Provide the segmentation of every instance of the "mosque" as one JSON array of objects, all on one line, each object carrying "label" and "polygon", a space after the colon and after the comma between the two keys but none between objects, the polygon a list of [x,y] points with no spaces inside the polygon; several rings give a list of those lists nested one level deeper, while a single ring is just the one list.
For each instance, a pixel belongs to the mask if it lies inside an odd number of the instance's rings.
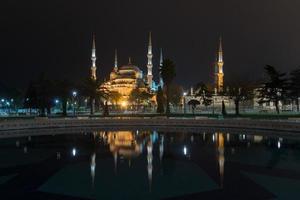
[{"label": "mosque", "polygon": [[[141,91],[145,91],[149,93],[155,94],[159,86],[163,88],[164,83],[160,74],[156,83],[154,80],[153,69],[152,35],[150,31],[148,41],[147,62],[147,73],[145,73],[137,66],[132,63],[131,58],[129,58],[128,64],[119,66],[118,61],[118,54],[116,49],[115,52],[114,66],[110,74],[109,79],[102,84],[99,88],[106,88],[110,92],[116,92],[122,95],[120,102],[127,102],[129,98],[130,94],[134,89],[138,89]],[[224,100],[227,105],[230,101],[224,97],[219,95],[223,91],[224,87],[224,78],[223,65],[224,67],[223,55],[222,38],[220,37],[214,69],[214,81],[213,85],[214,93],[214,103],[219,106]],[[96,63],[96,53],[95,36],[93,36],[92,50],[92,54],[91,58],[92,62],[91,71],[91,79],[97,79],[96,70],[97,70]],[[193,90],[191,87],[191,91],[184,97],[184,102],[188,102],[192,99],[197,99],[200,97],[196,97]],[[160,62],[159,67],[161,67],[163,63],[163,58],[162,51],[160,48]],[[153,97],[152,101],[155,101],[155,97]]]},{"label": "mosque", "polygon": [[[153,79],[153,72],[152,74],[153,65],[152,58],[153,60],[152,45],[152,36],[150,31],[149,36],[147,58],[148,59],[147,66],[147,74],[144,74],[142,70],[137,66],[132,63],[131,58],[129,58],[128,64],[120,66],[118,64],[118,57],[117,50],[115,50],[115,55],[114,66],[112,72],[110,73],[109,80],[105,81],[101,86],[101,88],[106,88],[110,92],[117,92],[122,95],[121,101],[128,101],[129,97],[132,90],[137,89],[151,93],[155,93],[157,91],[158,87],[164,85],[162,80],[160,77],[158,85]],[[91,79],[97,79],[96,72],[97,69],[96,64],[96,55],[95,36],[93,36],[92,54],[91,58],[92,62],[91,71]],[[160,66],[162,66],[163,59],[162,56],[162,50],[160,60]]]}]

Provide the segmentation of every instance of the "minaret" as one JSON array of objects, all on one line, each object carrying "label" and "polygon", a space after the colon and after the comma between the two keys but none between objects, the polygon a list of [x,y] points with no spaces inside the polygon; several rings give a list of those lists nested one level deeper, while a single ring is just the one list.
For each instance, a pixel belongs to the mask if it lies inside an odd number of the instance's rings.
[{"label": "minaret", "polygon": [[114,72],[117,72],[118,70],[118,60],[117,49],[115,49],[115,55],[114,68]]},{"label": "minaret", "polygon": [[152,36],[150,31],[149,36],[148,52],[147,56],[148,60],[147,67],[148,70],[147,75],[147,82],[150,88],[152,88],[152,84],[153,78],[152,71],[153,65],[152,60],[153,56],[152,51]]},{"label": "minaret", "polygon": [[160,52],[160,64],[159,68],[160,66],[159,73],[159,83],[161,88],[163,89],[163,84],[164,86],[163,81],[161,74],[161,71],[160,71],[163,65],[163,52],[161,47]]},{"label": "minaret", "polygon": [[224,81],[223,64],[224,66],[223,56],[222,39],[220,36],[219,42],[219,46],[218,51],[216,64],[215,79],[215,87],[217,90],[217,92],[221,92],[223,91]]},{"label": "minaret", "polygon": [[92,62],[91,73],[91,77],[94,81],[95,80],[97,79],[96,74],[96,68],[97,70],[96,65],[96,48],[95,39],[95,35],[93,34],[92,50],[92,54],[91,58]]}]

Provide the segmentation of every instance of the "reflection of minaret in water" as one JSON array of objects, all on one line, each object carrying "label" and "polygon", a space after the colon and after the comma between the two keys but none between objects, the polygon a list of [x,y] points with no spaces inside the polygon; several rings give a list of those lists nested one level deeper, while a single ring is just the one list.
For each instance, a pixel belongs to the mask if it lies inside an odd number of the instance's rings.
[{"label": "reflection of minaret in water", "polygon": [[161,140],[159,146],[159,153],[160,161],[162,161],[164,150],[164,136],[161,136]]},{"label": "reflection of minaret in water", "polygon": [[223,188],[224,174],[224,165],[225,161],[224,150],[224,138],[223,133],[218,133],[218,139],[217,143],[218,153],[217,152],[218,156],[219,171],[220,177],[220,184],[221,188]]},{"label": "reflection of minaret in water", "polygon": [[96,168],[96,153],[93,153],[91,157],[90,167],[92,182],[92,186],[94,187],[95,172]]},{"label": "reflection of minaret in water", "polygon": [[118,165],[117,167],[118,163],[118,153],[116,152],[114,152],[114,170],[116,175],[117,173],[117,169]]},{"label": "reflection of minaret in water", "polygon": [[148,176],[149,186],[149,190],[151,193],[152,183],[152,173],[153,167],[152,163],[153,157],[152,150],[153,152],[153,147],[151,139],[148,141],[147,148],[147,168]]}]

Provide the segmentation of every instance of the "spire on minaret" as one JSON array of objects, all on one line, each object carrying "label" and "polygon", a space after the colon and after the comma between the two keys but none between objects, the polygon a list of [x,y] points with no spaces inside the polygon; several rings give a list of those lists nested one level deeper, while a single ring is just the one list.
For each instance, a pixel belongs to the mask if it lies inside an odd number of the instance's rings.
[{"label": "spire on minaret", "polygon": [[161,74],[161,69],[163,65],[163,51],[161,47],[160,49],[160,64],[159,68],[160,66],[159,73],[159,79],[160,87],[163,88],[163,80]]},{"label": "spire on minaret", "polygon": [[218,57],[218,62],[223,62],[223,55],[222,42],[222,38],[220,35],[219,42]]},{"label": "spire on minaret", "polygon": [[96,63],[96,48],[95,39],[95,35],[93,32],[92,50],[92,54],[91,58],[92,62],[91,71],[91,78],[95,80],[96,80],[97,76],[96,78],[96,68],[97,70]]},{"label": "spire on minaret", "polygon": [[132,65],[132,61],[130,56],[128,59],[128,65]]},{"label": "spire on minaret", "polygon": [[117,49],[115,49],[115,54],[114,67],[114,71],[117,72],[118,70],[118,60]]},{"label": "spire on minaret", "polygon": [[153,56],[152,51],[152,34],[153,33],[149,32],[149,37],[148,50],[147,59],[148,57],[147,70],[148,68],[147,77],[147,82],[150,88],[152,88],[152,84],[153,78],[152,71],[153,65],[152,60]]}]

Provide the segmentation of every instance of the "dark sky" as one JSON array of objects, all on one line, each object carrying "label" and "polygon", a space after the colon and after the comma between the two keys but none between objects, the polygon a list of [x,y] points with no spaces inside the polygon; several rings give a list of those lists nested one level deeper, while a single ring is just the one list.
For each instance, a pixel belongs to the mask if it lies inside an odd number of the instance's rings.
[{"label": "dark sky", "polygon": [[146,71],[147,36],[150,29],[153,34],[155,76],[157,72],[160,46],[164,49],[165,56],[174,60],[177,67],[177,82],[185,86],[189,86],[200,81],[211,81],[212,68],[219,35],[222,35],[224,43],[225,80],[236,79],[257,79],[262,77],[262,70],[265,64],[271,64],[284,71],[293,69],[300,65],[300,0],[294,0],[160,0],[84,0],[53,0],[49,1],[35,0],[2,0],[0,7],[0,53],[1,81],[7,84],[19,87],[26,87],[30,79],[36,79],[41,72],[45,72],[48,76],[54,79],[63,79],[80,80],[87,76],[90,67],[91,37],[93,30],[96,35],[98,76],[102,78],[107,77],[113,67],[114,49],[118,47],[120,64],[127,64],[128,56],[132,57],[134,63]]}]

